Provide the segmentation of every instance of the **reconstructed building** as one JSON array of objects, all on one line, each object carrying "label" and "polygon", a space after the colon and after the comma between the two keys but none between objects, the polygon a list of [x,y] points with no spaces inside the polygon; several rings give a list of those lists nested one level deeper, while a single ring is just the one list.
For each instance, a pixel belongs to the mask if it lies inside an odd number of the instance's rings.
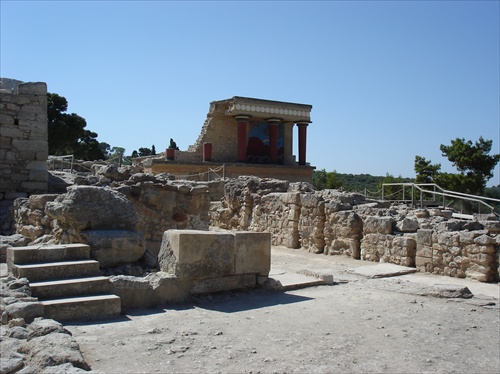
[{"label": "reconstructed building", "polygon": [[[315,168],[309,165],[306,158],[307,130],[310,120],[311,105],[248,98],[236,96],[230,99],[212,102],[205,122],[196,143],[189,147],[187,151],[168,150],[165,159],[152,159],[146,166],[154,173],[167,172],[177,176],[194,176],[223,166],[224,177],[235,178],[242,175],[253,175],[258,177],[283,179],[295,182],[301,181],[312,182],[312,173]],[[294,127],[297,128],[297,137],[298,159],[293,155],[294,137]]]}]

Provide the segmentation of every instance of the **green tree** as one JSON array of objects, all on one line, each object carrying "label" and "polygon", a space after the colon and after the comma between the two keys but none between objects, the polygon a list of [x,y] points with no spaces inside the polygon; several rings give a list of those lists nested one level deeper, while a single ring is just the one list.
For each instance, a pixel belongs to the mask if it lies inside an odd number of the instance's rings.
[{"label": "green tree", "polygon": [[171,137],[170,139],[169,146],[168,148],[172,149],[179,150],[179,148],[176,143]]},{"label": "green tree", "polygon": [[437,177],[440,171],[441,165],[439,164],[432,164],[431,161],[424,158],[420,156],[415,157],[414,169],[416,173],[416,177],[415,182],[418,183],[434,183],[435,178]]},{"label": "green tree", "polygon": [[143,147],[141,147],[140,149],[139,147],[138,153],[140,157],[149,156],[153,153],[152,152],[151,149]]},{"label": "green tree", "polygon": [[86,123],[84,118],[74,113],[70,114],[66,113],[68,105],[66,98],[53,93],[47,93],[48,138],[49,154],[58,156],[72,154],[77,158],[88,160],[104,159],[105,155],[97,139],[97,133],[85,129]]},{"label": "green tree", "polygon": [[151,155],[156,155],[156,150],[154,145],[152,145],[151,150]]},{"label": "green tree", "polygon": [[493,177],[493,171],[496,165],[500,160],[500,154],[489,155],[492,145],[492,140],[485,140],[481,137],[473,145],[472,141],[458,138],[452,140],[449,146],[441,145],[440,149],[443,155],[456,167],[459,172],[458,174],[440,172],[440,164],[431,165],[431,162],[420,156],[416,156],[414,168],[417,176],[416,179],[417,183],[422,183],[433,182],[446,189],[461,192],[481,195],[484,191],[487,181]]},{"label": "green tree", "polygon": [[315,170],[313,173],[313,179],[312,177],[313,186],[318,190],[322,190],[326,188],[327,178],[327,173],[325,169],[320,169],[322,170]]},{"label": "green tree", "polygon": [[482,194],[486,185],[487,181],[493,177],[493,171],[496,165],[500,160],[500,154],[489,155],[492,147],[492,140],[485,140],[481,137],[473,144],[471,140],[465,141],[465,139],[457,138],[451,142],[450,146],[441,145],[440,150],[457,169],[464,178],[463,192]]},{"label": "green tree", "polygon": [[104,158],[107,159],[109,157],[111,149],[111,147],[108,143],[102,142],[100,142],[99,145],[99,147],[102,151],[104,155]]},{"label": "green tree", "polygon": [[342,182],[339,180],[338,175],[335,171],[333,172],[328,172],[324,169],[320,169],[322,170],[314,171],[313,176],[313,185],[316,189],[320,190],[327,189],[337,189],[342,187]]}]

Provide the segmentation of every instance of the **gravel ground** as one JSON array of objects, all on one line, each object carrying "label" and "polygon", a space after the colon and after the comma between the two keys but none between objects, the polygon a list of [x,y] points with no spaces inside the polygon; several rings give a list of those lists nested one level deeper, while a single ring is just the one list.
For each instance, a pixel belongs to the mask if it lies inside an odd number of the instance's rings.
[{"label": "gravel ground", "polygon": [[[352,274],[353,267],[377,265],[342,257],[332,257],[273,247],[273,267],[290,272],[305,270],[334,274],[335,285],[319,286],[284,292],[257,290],[227,293],[196,298],[187,303],[146,310],[138,309],[130,310],[118,319],[104,323],[64,325],[73,334],[92,369],[104,373],[380,373],[498,373],[500,369],[500,330],[498,300],[498,284],[481,284],[476,282],[419,274],[379,279],[369,279]],[[434,283],[449,283],[467,285],[476,296],[471,299],[438,298],[427,295]]]}]

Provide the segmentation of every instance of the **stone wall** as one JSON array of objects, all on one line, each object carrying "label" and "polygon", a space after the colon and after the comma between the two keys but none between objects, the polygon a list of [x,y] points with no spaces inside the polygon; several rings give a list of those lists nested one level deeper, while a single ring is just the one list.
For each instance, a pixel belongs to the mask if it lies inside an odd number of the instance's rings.
[{"label": "stone wall", "polygon": [[[127,180],[114,183],[114,188],[93,186],[71,186],[65,194],[32,195],[28,198],[20,198],[15,201],[14,211],[16,232],[30,238],[31,244],[54,243],[52,244],[83,243],[91,245],[91,257],[102,261],[102,266],[111,267],[138,260],[142,257],[143,263],[156,268],[163,232],[170,229],[189,229],[208,230],[209,226],[208,212],[210,203],[209,187],[205,184],[198,184],[187,182],[160,181],[154,177],[143,174],[134,174]],[[102,250],[103,246],[110,248],[106,252]]]},{"label": "stone wall", "polygon": [[48,153],[47,110],[47,87],[45,83],[21,83],[17,85],[11,85],[9,89],[2,88],[7,86],[8,82],[13,80],[2,79],[2,86],[0,92],[0,174],[0,200],[7,200],[18,197],[26,197],[33,194],[46,192],[48,179],[47,166]]},{"label": "stone wall", "polygon": [[211,225],[225,229],[246,230],[271,233],[272,244],[308,250],[309,252],[333,255],[346,255],[354,258],[377,262],[386,262],[405,266],[416,267],[419,271],[456,277],[465,277],[487,282],[500,279],[499,267],[500,245],[500,221],[494,217],[477,217],[482,221],[463,221],[452,218],[452,211],[435,209],[413,209],[404,205],[392,206],[386,202],[367,203],[362,195],[331,190],[313,191],[305,184],[246,177],[227,182],[225,198],[212,204],[210,212]]},{"label": "stone wall", "polygon": [[500,252],[500,225],[498,221],[485,221],[475,230],[463,229],[465,222],[456,222],[446,230],[439,226],[434,229],[421,229],[417,231],[416,266],[420,271],[462,278],[466,277],[485,282],[499,280],[500,269],[498,263]]},{"label": "stone wall", "polygon": [[[173,181],[155,176],[139,173],[124,180],[111,181],[109,185],[132,205],[137,217],[133,229],[129,225],[126,230],[139,232],[144,238],[145,248],[142,260],[151,267],[156,267],[163,233],[172,229],[185,229],[208,230],[210,226],[214,229],[271,233],[271,244],[293,248],[301,248],[310,252],[328,255],[343,255],[358,259],[415,267],[420,271],[456,277],[464,277],[485,281],[499,280],[500,232],[500,221],[494,217],[479,217],[473,221],[453,219],[451,210],[429,209],[414,209],[404,205],[391,205],[387,202],[367,202],[362,195],[331,190],[314,191],[308,183],[292,183],[283,180],[243,177],[225,181],[224,196],[218,201],[211,201],[208,183]],[[68,243],[84,240],[95,241],[95,235],[84,235],[97,227],[85,228],[70,223],[49,206],[65,199],[56,195],[35,195],[16,201],[16,220],[17,232],[30,238],[36,244],[45,242]],[[110,214],[118,214],[115,209],[104,204],[97,204],[91,200]],[[86,218],[80,222],[92,221]]]}]

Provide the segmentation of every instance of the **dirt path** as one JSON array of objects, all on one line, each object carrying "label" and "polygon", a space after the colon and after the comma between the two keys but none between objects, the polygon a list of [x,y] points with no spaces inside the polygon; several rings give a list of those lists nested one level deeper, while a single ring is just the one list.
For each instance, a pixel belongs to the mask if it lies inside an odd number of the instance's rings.
[{"label": "dirt path", "polygon": [[[497,373],[500,369],[500,328],[498,302],[492,307],[479,306],[481,299],[459,300],[416,295],[413,291],[419,287],[406,287],[411,293],[404,292],[406,281],[413,286],[433,281],[412,281],[410,276],[381,279],[368,279],[351,275],[348,268],[360,265],[349,259],[309,255],[306,268],[332,272],[335,278],[347,281],[331,286],[321,286],[279,293],[262,290],[230,293],[198,298],[194,302],[151,310],[134,310],[120,319],[109,323],[66,325],[78,341],[85,356],[93,369],[104,373],[355,373],[363,372],[405,373]],[[273,264],[292,272],[304,269],[304,253],[273,249]],[[498,285],[487,285],[486,290],[498,290]]]}]

